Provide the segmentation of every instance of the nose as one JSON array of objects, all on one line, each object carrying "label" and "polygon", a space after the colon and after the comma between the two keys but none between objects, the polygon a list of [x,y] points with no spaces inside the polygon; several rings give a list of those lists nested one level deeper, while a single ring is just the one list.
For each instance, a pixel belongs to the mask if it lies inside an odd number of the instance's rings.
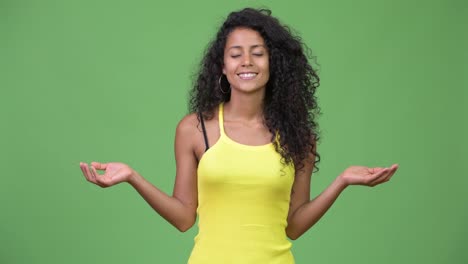
[{"label": "nose", "polygon": [[250,54],[245,54],[247,55],[243,56],[243,59],[242,66],[251,66],[252,64],[252,60]]}]

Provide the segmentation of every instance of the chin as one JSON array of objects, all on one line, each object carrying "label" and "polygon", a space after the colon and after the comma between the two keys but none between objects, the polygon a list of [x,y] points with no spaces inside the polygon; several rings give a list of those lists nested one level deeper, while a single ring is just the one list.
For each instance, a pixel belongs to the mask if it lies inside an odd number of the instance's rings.
[{"label": "chin", "polygon": [[[239,84],[231,87],[233,87],[232,90],[237,90],[241,92],[248,93],[254,93],[259,91],[264,90],[266,85],[251,84],[241,83]],[[234,88],[235,87],[237,88]]]},{"label": "chin", "polygon": [[260,88],[257,87],[253,88],[243,88],[235,89],[242,93],[251,94],[257,93],[263,91],[264,89],[265,88]]}]

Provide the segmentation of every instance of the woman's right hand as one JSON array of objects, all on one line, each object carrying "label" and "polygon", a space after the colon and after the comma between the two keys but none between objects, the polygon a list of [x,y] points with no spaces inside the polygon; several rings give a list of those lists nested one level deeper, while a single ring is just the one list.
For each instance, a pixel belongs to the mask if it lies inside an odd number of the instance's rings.
[{"label": "woman's right hand", "polygon": [[[91,170],[87,163],[80,162],[80,167],[85,177],[88,181],[97,185],[103,188],[112,186],[122,182],[129,182],[136,173],[131,167],[123,163],[119,163],[115,162],[107,163],[91,162]],[[102,175],[97,172],[97,170],[105,171]]]}]

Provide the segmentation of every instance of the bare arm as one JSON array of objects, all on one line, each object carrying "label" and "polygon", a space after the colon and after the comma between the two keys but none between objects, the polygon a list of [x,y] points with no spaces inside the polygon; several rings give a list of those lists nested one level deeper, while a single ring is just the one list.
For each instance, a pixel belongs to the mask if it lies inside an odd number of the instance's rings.
[{"label": "bare arm", "polygon": [[395,165],[389,168],[369,168],[361,166],[353,166],[348,168],[341,174],[320,194],[312,200],[309,200],[310,186],[310,180],[313,167],[310,161],[302,171],[297,172],[291,197],[291,203],[288,218],[288,224],[286,231],[288,237],[294,240],[298,238],[314,225],[328,210],[333,204],[343,190],[350,185],[359,185],[374,186],[389,180],[399,166]]},{"label": "bare arm", "polygon": [[[194,119],[194,115],[189,115],[180,122],[176,130],[175,151],[177,170],[173,194],[174,195],[170,196],[160,190],[127,165],[122,163],[102,163],[92,162],[91,169],[84,163],[80,163],[80,167],[87,180],[102,187],[108,187],[123,182],[128,182],[156,212],[179,230],[183,232],[189,229],[196,221],[197,195],[196,175],[197,161],[194,154],[194,133],[197,133],[196,124]],[[96,170],[103,170],[106,172],[102,175],[98,174]]]}]

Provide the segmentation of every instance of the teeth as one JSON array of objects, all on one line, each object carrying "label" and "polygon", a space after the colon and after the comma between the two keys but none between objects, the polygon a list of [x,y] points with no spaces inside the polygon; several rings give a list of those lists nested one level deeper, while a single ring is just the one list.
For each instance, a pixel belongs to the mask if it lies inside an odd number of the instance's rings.
[{"label": "teeth", "polygon": [[258,74],[254,73],[242,73],[238,75],[242,78],[252,78],[256,76]]}]

